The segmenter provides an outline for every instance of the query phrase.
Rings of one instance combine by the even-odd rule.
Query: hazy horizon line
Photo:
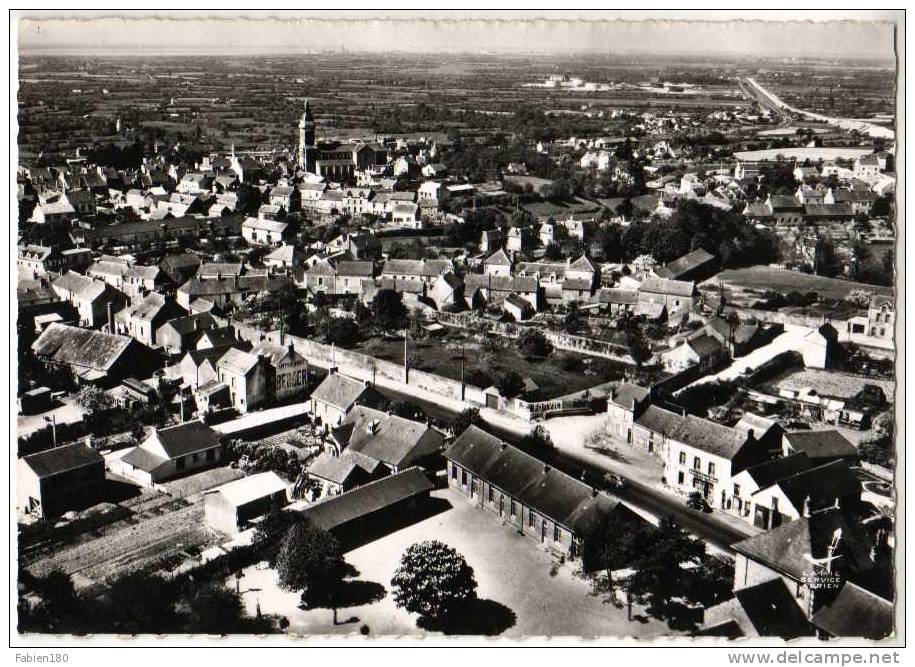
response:
[[[545,56],[572,57],[585,55],[628,56],[685,57],[699,59],[709,56],[724,57],[735,59],[757,59],[761,58],[773,60],[798,59],[823,59],[844,60],[867,59],[892,63],[896,61],[895,55],[878,54],[870,51],[850,52],[846,49],[839,53],[827,52],[813,53],[800,51],[791,53],[781,50],[770,54],[748,53],[742,54],[727,50],[710,50],[702,52],[688,51],[633,49],[606,50],[600,47],[584,47],[574,51],[560,50],[538,50],[507,48],[496,50],[451,50],[446,48],[438,51],[401,49],[357,49],[341,47],[296,50],[236,45],[230,48],[193,45],[182,46],[173,45],[163,48],[159,45],[109,44],[101,48],[95,45],[69,44],[63,43],[59,45],[25,45],[18,48],[19,56],[48,55],[95,57],[121,56],[166,57],[190,54],[210,56],[297,56],[337,54],[342,55],[377,55],[381,54],[491,57],[500,55],[516,57],[525,56]]]

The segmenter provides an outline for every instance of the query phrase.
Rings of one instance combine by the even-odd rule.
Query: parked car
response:
[[[623,489],[628,488],[629,484],[628,480],[624,477],[620,475],[612,473],[605,474],[605,479],[613,489]]]

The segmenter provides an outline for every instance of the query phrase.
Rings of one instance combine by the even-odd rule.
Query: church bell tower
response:
[[[314,173],[315,167],[315,122],[307,99],[298,126],[299,131],[298,152],[298,166],[306,171]]]

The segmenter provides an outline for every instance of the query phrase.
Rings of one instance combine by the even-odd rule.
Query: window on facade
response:
[[[736,484],[733,487],[733,495],[739,497],[740,495],[740,486]]]
[[[185,467],[185,462],[184,457],[178,457],[175,462],[176,466],[176,470],[183,470]]]
[[[199,455],[198,453],[194,453],[192,456],[192,462],[196,463],[199,462]]]
[[[206,451],[205,457],[206,461],[211,461],[215,460],[216,453],[216,449],[210,449]]]
[[[697,470],[701,469],[701,462],[699,457],[694,457],[693,464],[693,468]]]
[[[462,471],[461,474],[461,482],[462,486],[466,486],[467,484],[467,475],[466,471]]]
[[[511,517],[515,517],[516,513],[516,504],[513,498],[510,502],[510,515]]]
[[[492,486],[490,485],[488,488],[488,502],[492,503],[493,501],[494,503],[494,491]]]
[[[559,526],[554,524],[553,540],[556,542],[560,541],[561,535],[561,530]]]
[[[533,512],[529,512],[528,523],[529,527],[532,528],[535,526],[535,516]]]
[[[680,452],[679,457],[679,463],[685,465],[686,463],[686,453],[684,452]]]
[[[451,478],[453,479],[457,479],[457,466],[453,464],[452,463],[451,470]]]
[[[684,474],[681,470],[678,473],[678,484],[682,485],[684,482],[685,476],[684,478]]]
[[[711,462],[709,462],[708,467],[708,474],[710,475],[714,475],[715,473],[715,464]]]

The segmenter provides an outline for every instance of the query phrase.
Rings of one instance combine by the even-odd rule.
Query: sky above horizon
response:
[[[337,12],[332,17],[287,13],[279,17],[261,16],[251,19],[227,17],[225,13],[207,18],[105,18],[57,19],[60,13],[20,19],[18,36],[20,53],[143,54],[159,53],[290,54],[334,50],[354,52],[463,53],[561,53],[595,52],[754,56],[856,56],[892,58],[894,54],[894,24],[876,21],[768,20],[719,20],[695,20],[703,12],[672,12],[660,20],[639,20],[639,14],[608,14],[617,18],[601,19],[593,13],[579,13],[585,20],[568,20],[556,15],[521,21],[533,13],[501,12],[483,18],[468,12],[455,21],[455,12],[424,12],[422,19],[415,14],[399,14],[389,18],[367,18],[368,12]]]

